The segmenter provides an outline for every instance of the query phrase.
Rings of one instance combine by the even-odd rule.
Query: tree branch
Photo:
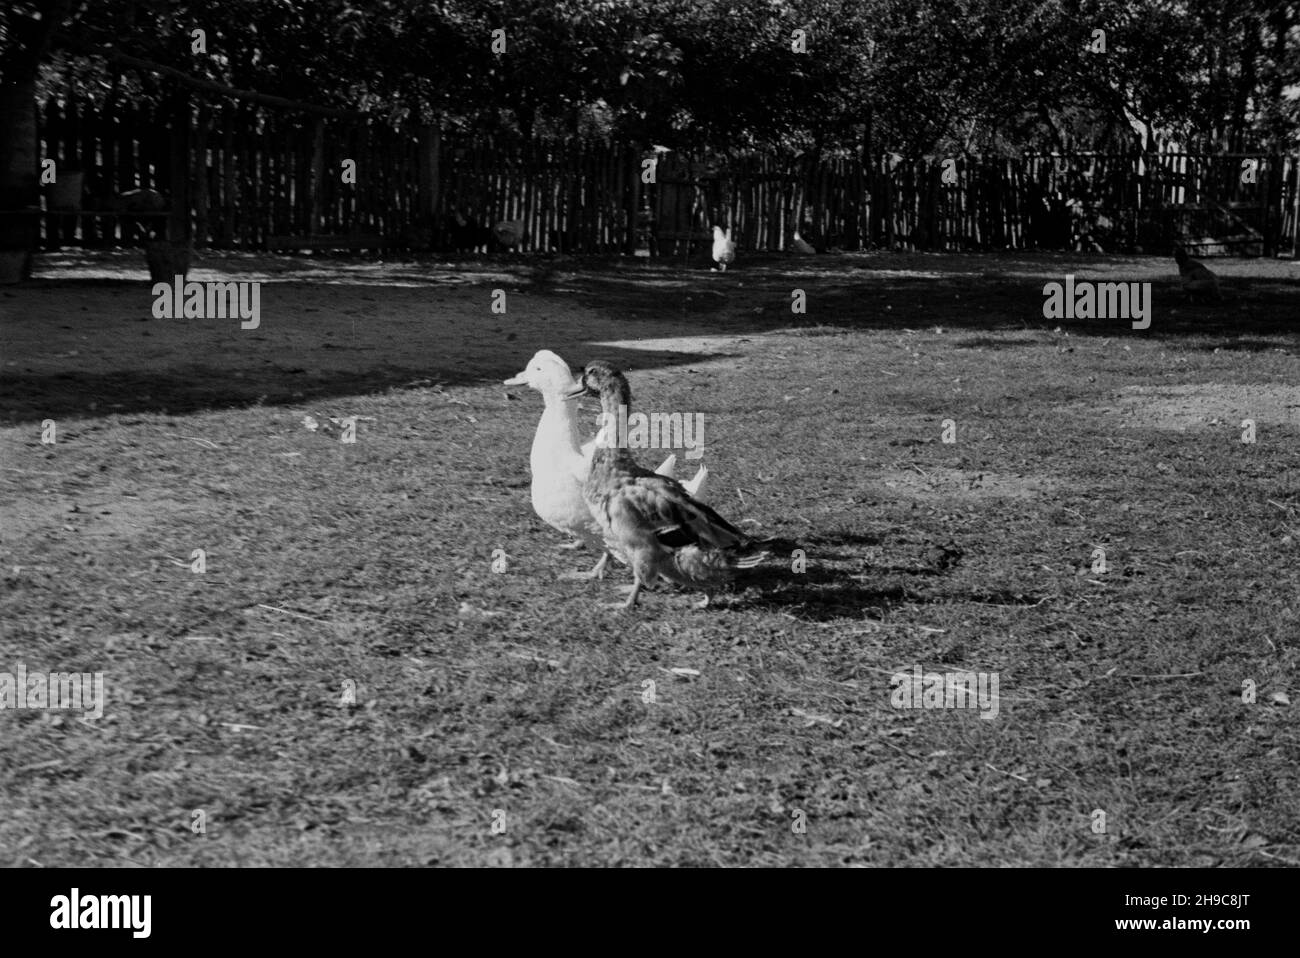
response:
[[[194,77],[175,68],[126,54],[111,47],[102,47],[62,31],[57,31],[55,37],[60,44],[82,53],[104,57],[111,62],[119,63],[140,70],[165,76],[191,88],[218,94],[236,99],[312,114],[354,120],[368,120],[372,115],[362,112],[318,105],[249,90],[243,90],[228,86],[217,81]]]

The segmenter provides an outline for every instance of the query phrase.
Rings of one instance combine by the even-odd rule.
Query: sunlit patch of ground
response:
[[[1122,390],[1117,404],[1099,409],[1102,414],[1115,416],[1121,426],[1141,426],[1180,430],[1219,426],[1238,431],[1243,420],[1252,420],[1258,425],[1285,425],[1293,428],[1300,427],[1300,386],[1277,383],[1203,383],[1184,385],[1126,387]]]
[[[992,471],[981,471],[942,469],[927,471],[917,469],[913,471],[893,470],[879,473],[879,482],[891,492],[922,498],[978,498],[982,497],[1023,498],[1035,496],[1052,489],[1055,485],[1050,477],[1000,474]]]

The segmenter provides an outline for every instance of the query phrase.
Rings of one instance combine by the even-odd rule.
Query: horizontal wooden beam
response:
[[[376,234],[340,235],[289,236],[269,236],[265,242],[266,249],[369,249],[401,245],[401,240]]]
[[[106,218],[165,218],[171,216],[171,211],[131,212],[116,210],[112,211],[90,210],[83,209],[79,210],[70,210],[51,209],[35,211],[30,215],[49,216],[90,216]]]

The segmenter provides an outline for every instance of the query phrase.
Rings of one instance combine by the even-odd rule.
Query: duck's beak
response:
[[[565,399],[577,399],[587,394],[589,390],[580,382],[575,382],[574,387],[563,394]]]
[[[526,370],[513,377],[503,381],[503,385],[514,386],[527,385]]]

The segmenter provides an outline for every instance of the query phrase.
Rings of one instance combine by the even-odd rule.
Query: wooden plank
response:
[[[222,126],[220,195],[222,213],[218,245],[222,248],[229,248],[235,244],[235,215],[240,203],[240,185],[236,176],[236,161],[234,145],[234,131],[236,126],[242,127],[242,108],[227,103],[222,110],[223,119]]]
[[[208,151],[212,109],[207,103],[199,103],[196,124],[192,134],[195,166],[192,179],[194,214],[194,229],[193,244],[197,249],[208,246],[211,195],[210,168]]]
[[[322,228],[325,215],[324,200],[324,171],[325,121],[323,117],[316,116],[311,123],[311,142],[308,217],[306,227],[309,234],[313,233]]]
[[[323,234],[313,236],[291,235],[280,235],[268,237],[267,249],[308,249],[331,250],[388,249],[400,244],[400,239],[380,233],[350,233],[329,235]]]
[[[253,215],[245,224],[244,241],[247,248],[262,248],[270,231],[271,213],[269,198],[269,162],[265,136],[259,136],[255,146],[250,140],[247,149]],[[265,130],[265,119],[260,110],[249,110],[248,114],[251,122]]]
[[[191,167],[190,146],[190,131],[191,123],[189,98],[182,93],[175,98],[171,114],[171,159],[169,180],[171,191],[172,215],[168,222],[167,237],[175,241],[188,241],[190,237],[190,173]]]

